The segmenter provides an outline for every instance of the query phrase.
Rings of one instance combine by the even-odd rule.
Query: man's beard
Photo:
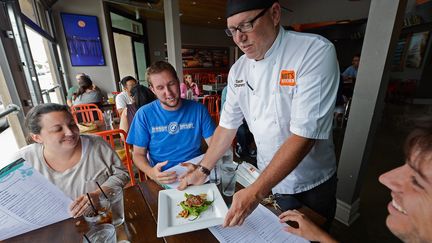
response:
[[[175,104],[166,102],[167,101],[161,101],[161,103],[168,107],[172,107],[170,108],[176,107],[179,103],[180,99],[178,98],[176,98],[176,100]]]

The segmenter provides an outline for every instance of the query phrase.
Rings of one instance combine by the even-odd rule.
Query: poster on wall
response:
[[[77,14],[61,13],[61,17],[67,45],[72,66],[104,66],[105,62],[101,40],[99,29],[98,20],[96,16],[80,15]]]
[[[406,67],[413,68],[420,68],[422,64],[424,58],[425,50],[427,46],[427,43],[429,35],[429,31],[424,31],[426,32],[420,32],[412,34],[407,52],[406,65]]]
[[[405,54],[407,49],[407,43],[409,43],[409,37],[404,37],[399,39],[396,46],[394,55],[392,61],[392,71],[403,71],[404,61]]]

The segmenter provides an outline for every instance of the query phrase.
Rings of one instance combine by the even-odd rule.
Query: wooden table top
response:
[[[126,188],[124,192],[125,222],[120,226],[116,227],[117,241],[124,240],[131,242],[166,242],[170,243],[189,242],[205,242],[207,243],[218,242],[208,229],[207,229],[160,238],[156,238],[158,211],[158,194],[163,188],[151,180],[146,180],[132,187]],[[75,219],[68,219],[3,241],[4,242],[30,242],[34,243],[43,242],[60,242],[64,243],[75,242],[82,242],[83,238],[83,234],[87,232],[89,228],[83,217]],[[313,220],[316,223],[323,224],[323,217],[309,209],[305,208],[299,209]],[[278,214],[277,210],[272,212]]]

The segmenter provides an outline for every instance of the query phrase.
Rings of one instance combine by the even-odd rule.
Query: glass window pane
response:
[[[38,23],[36,12],[33,6],[33,0],[19,0],[19,4],[20,6],[21,12],[29,18],[35,23]]]
[[[50,53],[48,50],[50,42],[37,33],[27,26],[25,27],[29,43],[31,52],[35,68],[36,68],[36,73],[38,77],[39,85],[42,91],[44,103],[62,103],[60,94],[56,92],[59,89],[52,89],[57,86],[57,82],[55,79],[55,68],[53,65]],[[52,92],[46,92],[46,90],[50,90]]]
[[[110,12],[112,27],[134,33],[136,34],[143,35],[143,27],[141,23],[127,18],[117,14]]]
[[[145,79],[145,75],[147,66],[146,62],[145,53],[145,47],[143,43],[139,42],[134,42],[135,54],[136,61],[138,72],[138,77],[137,77],[140,81],[144,81]]]

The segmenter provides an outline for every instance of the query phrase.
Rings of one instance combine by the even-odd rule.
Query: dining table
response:
[[[196,231],[157,238],[158,203],[158,195],[160,190],[165,189],[150,179],[140,182],[136,185],[125,188],[124,193],[124,201],[125,219],[124,223],[116,227],[117,242],[161,242],[173,243],[188,242],[192,243],[197,242],[203,242],[210,243],[218,241],[208,229],[204,229]],[[83,218],[84,217],[72,218],[49,225],[14,237],[3,241],[8,243],[19,242],[30,242],[34,243],[43,242],[60,242],[64,243],[75,242],[85,242],[83,235],[89,231],[89,226]],[[298,210],[310,217],[312,221],[320,225],[324,224],[324,218],[310,209],[303,207]],[[271,209],[274,213],[278,213],[275,209]]]
[[[80,134],[81,133],[86,134],[90,134],[94,133],[99,132],[116,129],[120,128],[119,127],[119,123],[120,123],[119,119],[115,118],[114,118],[111,126],[106,126],[103,120],[99,120],[93,121],[89,123],[79,123]]]

